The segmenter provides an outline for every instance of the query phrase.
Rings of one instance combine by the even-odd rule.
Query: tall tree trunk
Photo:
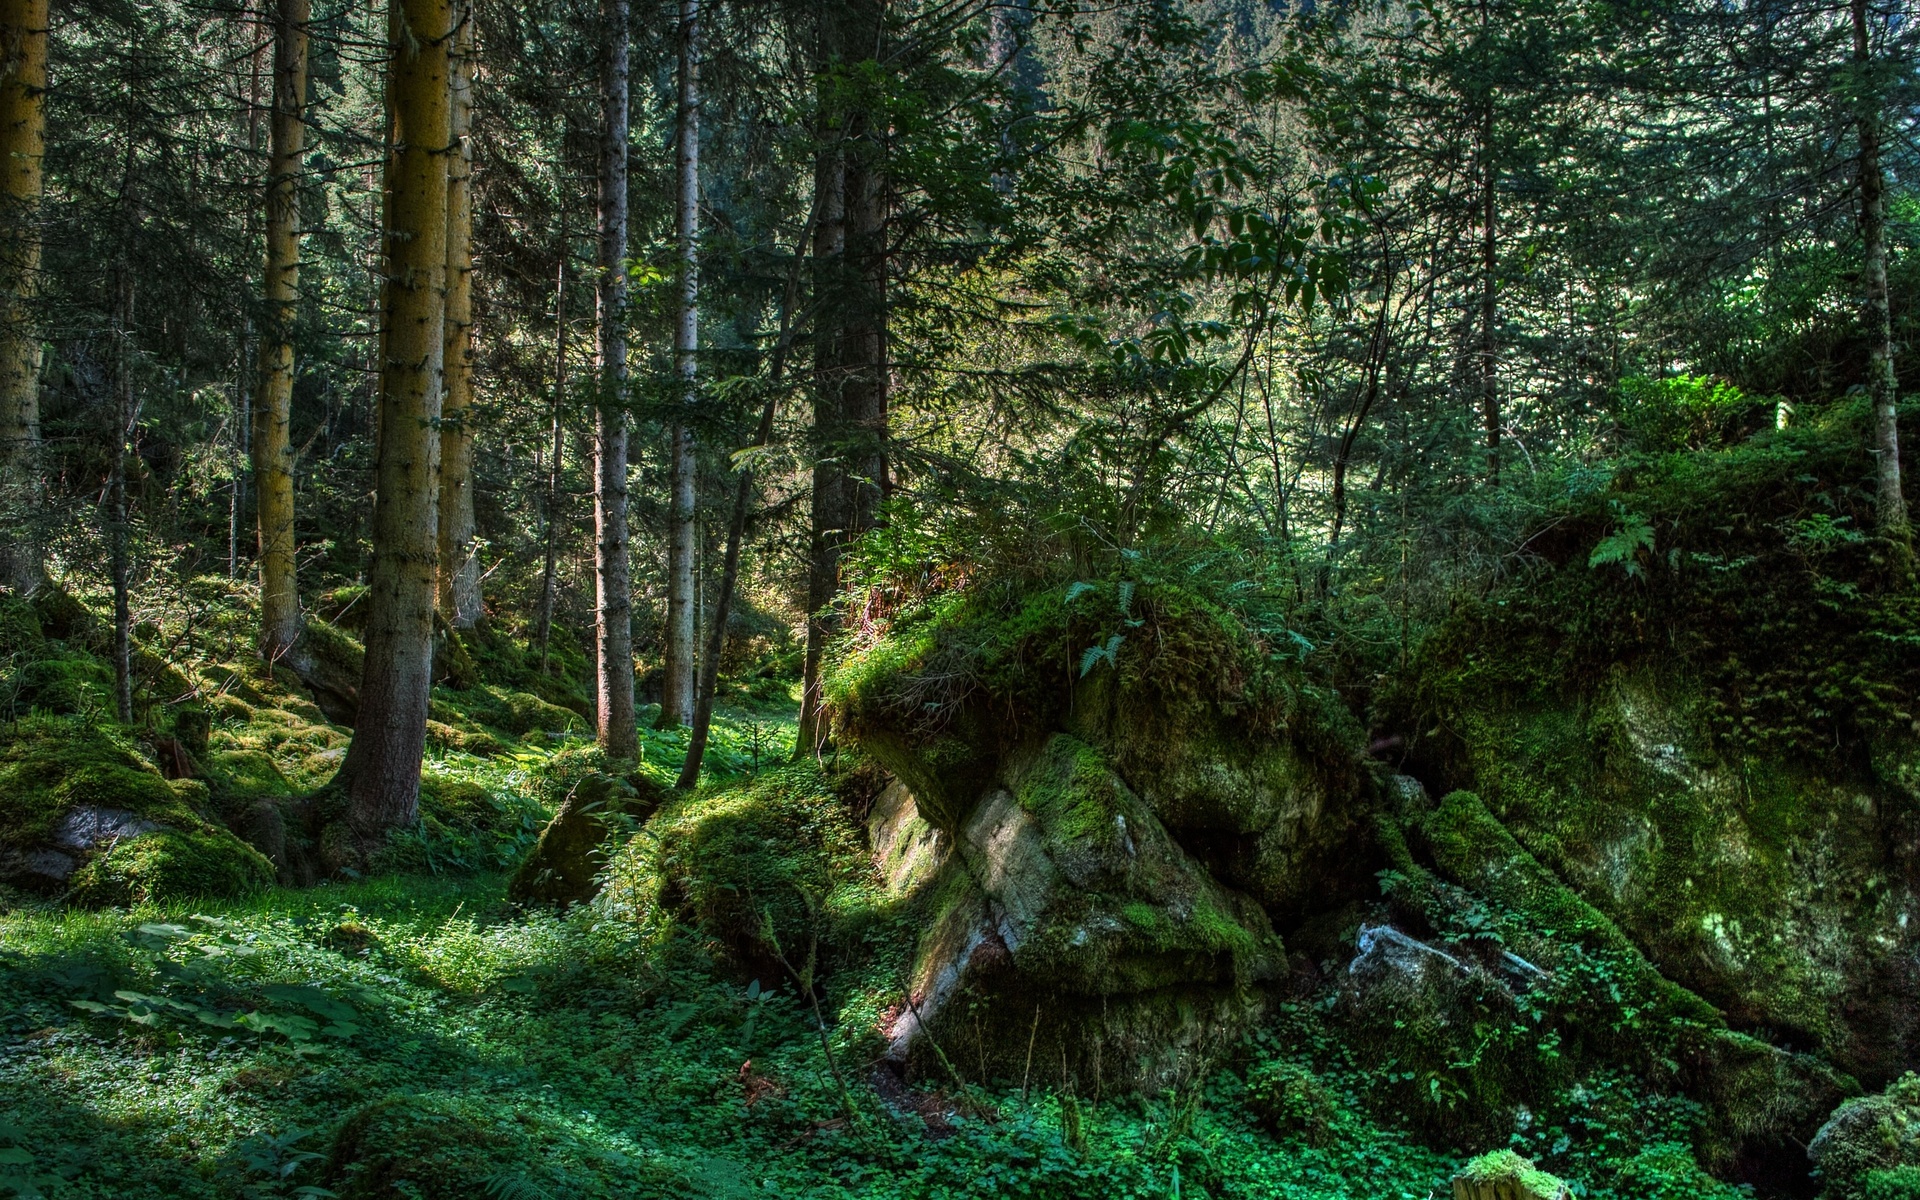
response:
[[[472,6],[463,2],[455,16],[459,23],[453,49],[450,119],[453,142],[448,158],[447,275],[439,512],[439,607],[451,626],[458,630],[471,629],[482,613],[479,563],[476,556],[473,481],[474,440],[472,424],[472,212],[470,195],[473,25]]]
[[[1911,533],[1901,479],[1897,414],[1898,390],[1894,363],[1887,275],[1884,200],[1885,182],[1881,162],[1881,134],[1878,90],[1870,84],[1871,52],[1866,0],[1851,0],[1854,59],[1857,71],[1858,184],[1863,251],[1864,301],[1863,322],[1869,345],[1868,391],[1873,413],[1873,447],[1877,461],[1877,524],[1881,534],[1901,545],[1910,545]]]
[[[803,699],[796,755],[816,753],[827,738],[822,713],[821,675],[826,645],[838,630],[833,605],[841,588],[840,567],[847,545],[876,524],[888,487],[886,432],[890,371],[887,359],[887,192],[882,129],[863,103],[835,112],[822,94],[823,127],[837,132],[822,145],[816,189],[824,197],[816,242],[817,276],[815,455],[808,639],[803,668]],[[823,18],[822,59],[829,64],[876,57],[884,32],[885,0],[858,0]]]
[[[599,275],[597,291],[597,369],[595,464],[596,577],[598,617],[598,736],[603,750],[617,758],[636,758],[638,749],[635,723],[628,515],[628,454],[626,310],[627,170],[629,115],[628,0],[601,0],[604,29],[603,121],[599,191]]]
[[[556,325],[554,378],[550,430],[551,448],[544,497],[544,556],[540,597],[536,618],[535,640],[539,650],[539,671],[544,676],[548,668],[552,623],[557,597],[557,556],[558,532],[563,518],[561,489],[564,448],[563,408],[566,385],[566,282],[570,249],[564,191],[560,208],[559,264],[557,271],[555,298]]]
[[[41,347],[33,306],[41,255],[39,212],[43,192],[44,114],[47,54],[48,0],[0,0],[0,167],[0,193],[6,208],[0,215],[0,531],[0,584],[24,594],[43,582],[42,534],[37,519],[43,488],[39,457],[40,435],[38,400]]]
[[[258,397],[252,416],[251,458],[255,481],[261,601],[260,654],[273,663],[295,653],[301,621],[296,575],[294,496],[289,426],[294,374],[292,337],[299,283],[298,184],[303,158],[304,127],[302,113],[306,89],[309,0],[278,0],[275,36],[271,153],[266,199],[265,327]]]
[[[126,483],[126,461],[128,445],[137,423],[136,394],[133,376],[132,332],[134,312],[134,277],[130,266],[122,260],[117,269],[115,403],[108,481],[109,521],[109,570],[114,615],[112,647],[117,719],[130,725],[134,717],[132,690],[130,589],[131,581],[129,510]]]
[[[677,214],[679,289],[674,350],[682,410],[671,430],[668,599],[664,673],[659,724],[664,728],[683,724],[693,719],[695,702],[696,589],[694,564],[696,536],[696,463],[693,432],[687,412],[696,396],[698,336],[699,68],[699,0],[680,0]]]
[[[437,555],[437,498],[445,312],[447,195],[446,151],[451,142],[449,56],[454,24],[451,0],[393,0],[390,8],[388,98],[390,147],[385,175],[385,266],[376,484],[366,621],[365,664],[355,731],[341,775],[350,799],[349,822],[363,848],[376,847],[390,829],[415,821],[430,690]]]
[[[1480,223],[1481,237],[1480,365],[1481,403],[1489,482],[1497,486],[1500,480],[1501,417],[1498,390],[1498,363],[1496,338],[1497,292],[1496,172],[1493,147],[1494,125],[1493,107],[1488,103],[1481,136],[1482,184]]]
[[[823,652],[834,631],[831,607],[838,588],[839,549],[847,522],[845,471],[837,456],[843,409],[843,334],[840,310],[843,302],[846,242],[846,171],[844,133],[838,113],[829,108],[835,85],[825,76],[838,59],[838,32],[831,7],[819,8],[821,27],[819,110],[815,172],[815,204],[818,215],[812,250],[815,309],[813,348],[813,428],[810,536],[806,608],[808,619],[803,665],[803,692],[794,752],[795,759],[819,753],[828,733],[821,721]]]

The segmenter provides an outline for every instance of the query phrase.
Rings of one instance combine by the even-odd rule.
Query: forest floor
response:
[[[827,1037],[790,981],[750,979],[669,949],[635,922],[588,905],[562,915],[510,906],[498,860],[521,853],[552,809],[540,772],[572,743],[481,757],[436,751],[428,772],[485,786],[502,809],[498,842],[474,855],[472,842],[424,835],[400,859],[438,868],[222,900],[176,900],[89,911],[18,899],[0,910],[0,1196],[87,1198],[403,1196],[428,1197],[673,1197],[1214,1196],[1422,1198],[1443,1190],[1461,1160],[1426,1150],[1365,1118],[1356,1075],[1339,1111],[1293,1140],[1276,1142],[1252,1109],[1242,1073],[1219,1069],[1162,1098],[1076,1097],[1056,1090],[956,1083],[910,1091],[875,1074],[871,1017],[893,985],[882,971],[844,972],[823,989]],[[714,762],[725,775],[683,806],[723,805],[791,750],[792,710],[776,700],[724,708],[716,724]],[[646,731],[645,770],[670,777],[684,748],[684,732]]]

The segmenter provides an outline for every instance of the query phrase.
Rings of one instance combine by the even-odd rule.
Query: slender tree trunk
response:
[[[297,585],[292,452],[289,429],[294,370],[292,335],[299,285],[298,184],[303,158],[304,127],[302,113],[306,89],[309,0],[278,0],[274,60],[270,166],[266,197],[265,332],[257,403],[252,414],[252,469],[255,480],[261,601],[260,654],[273,663],[295,652],[301,623]]]
[[[1881,161],[1881,137],[1878,91],[1870,85],[1871,55],[1866,0],[1851,0],[1853,46],[1859,92],[1857,122],[1859,146],[1858,179],[1865,293],[1863,319],[1869,346],[1868,390],[1873,414],[1874,453],[1877,459],[1877,522],[1880,534],[1902,545],[1910,545],[1911,533],[1901,479],[1897,415],[1898,389],[1893,357],[1885,233],[1885,182]]]
[[[605,44],[601,165],[599,184],[599,276],[597,292],[597,363],[599,376],[596,403],[595,479],[596,578],[598,613],[598,735],[603,750],[617,758],[636,758],[628,515],[628,454],[626,310],[627,170],[629,116],[628,0],[602,0]]]
[[[130,725],[134,717],[132,689],[130,588],[131,580],[129,513],[126,483],[126,460],[128,445],[137,422],[131,339],[134,313],[134,279],[130,266],[123,261],[116,272],[117,299],[114,440],[109,459],[108,499],[109,503],[109,568],[114,614],[112,650],[117,719]]]
[[[696,586],[694,564],[696,536],[696,463],[693,431],[687,415],[676,418],[671,434],[668,594],[665,665],[659,724],[664,728],[683,724],[693,719],[695,703]],[[675,362],[683,411],[690,409],[696,396],[698,337],[699,109],[699,0],[680,0],[677,214],[679,291],[675,330]]]
[[[543,676],[548,670],[552,622],[557,598],[557,547],[560,524],[563,519],[561,490],[564,447],[563,408],[566,385],[566,285],[570,243],[568,235],[567,214],[563,194],[560,213],[560,250],[556,281],[555,304],[556,322],[554,379],[550,429],[551,449],[545,486],[544,509],[545,527],[542,584],[536,619],[536,642],[539,648],[539,670]]]
[[[454,24],[451,0],[394,0],[390,8],[388,98],[390,147],[385,175],[385,266],[376,483],[367,605],[364,671],[355,733],[341,775],[350,798],[349,823],[364,849],[378,845],[389,830],[415,821],[430,690],[437,555],[437,501],[446,285],[447,151],[451,143],[449,56]]]
[[[49,12],[47,0],[0,0],[0,145],[0,264],[0,540],[0,584],[25,594],[45,579],[38,511],[45,486],[41,475],[38,394],[42,348],[33,309],[41,256],[39,213],[43,191],[44,113]]]
[[[439,605],[449,624],[456,630],[471,629],[483,613],[479,565],[476,554],[473,482],[474,440],[472,422],[472,212],[470,196],[473,26],[472,5],[463,3],[455,16],[459,23],[453,49],[450,120],[453,142],[448,158],[447,275],[439,512]]]
[[[884,166],[884,134],[873,114],[861,113],[849,124],[853,135],[846,172],[847,255],[852,291],[848,298],[845,384],[842,395],[847,451],[847,543],[855,540],[880,524],[883,503],[891,492],[887,448],[891,376],[888,311],[888,187]],[[875,4],[871,20],[877,27],[879,12]]]
[[[808,622],[803,664],[803,690],[794,757],[818,754],[828,733],[821,721],[823,652],[835,629],[831,609],[838,587],[839,549],[847,523],[845,470],[838,458],[843,409],[843,331],[839,312],[844,288],[846,233],[844,143],[836,116],[827,109],[829,86],[821,87],[820,143],[815,164],[815,204],[819,213],[812,251],[816,312],[813,343],[813,455],[808,582],[806,600]],[[836,57],[831,19],[823,9],[822,68]]]
[[[1482,173],[1481,218],[1481,256],[1482,292],[1480,304],[1480,365],[1481,401],[1489,482],[1497,486],[1500,479],[1501,416],[1498,389],[1498,363],[1496,338],[1497,288],[1496,174],[1493,152],[1494,119],[1492,106],[1488,103],[1481,138]]]

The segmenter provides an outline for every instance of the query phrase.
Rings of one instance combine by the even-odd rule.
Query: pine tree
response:
[[[597,370],[595,450],[595,531],[596,537],[598,725],[599,744],[612,756],[631,759],[637,755],[632,648],[632,604],[628,518],[627,311],[627,169],[629,126],[629,0],[603,0],[602,140],[599,185],[599,274],[597,292]]]
[[[42,195],[49,11],[47,0],[3,0],[0,4],[0,178],[5,211],[0,213],[0,526],[0,583],[21,592],[31,591],[42,581],[44,570],[35,513],[43,488],[40,463],[39,388],[41,345],[33,308],[42,251],[39,226]]]

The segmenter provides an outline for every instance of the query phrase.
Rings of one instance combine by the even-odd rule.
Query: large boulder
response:
[[[195,780],[168,780],[129,746],[99,727],[76,720],[36,716],[19,722],[0,738],[0,881],[21,889],[93,904],[124,904],[182,896],[231,896],[258,890],[274,880],[273,864],[211,817],[207,786]]]
[[[1223,886],[1173,840],[1158,819],[1092,746],[1058,733],[1035,751],[1008,762],[1003,781],[986,792],[955,836],[935,830],[918,816],[911,793],[898,785],[884,793],[868,818],[878,866],[895,892],[926,889],[930,914],[905,999],[887,1023],[890,1057],[935,1073],[956,1059],[999,1079],[1028,1078],[1037,1060],[1043,1079],[1064,1073],[1091,1086],[1158,1088],[1172,1081],[1184,1056],[1243,1031],[1263,1006],[1255,986],[1278,974],[1281,947],[1264,912],[1249,898]]]
[[[1890,1186],[1893,1173],[1920,1168],[1920,1076],[1909,1072],[1882,1093],[1853,1099],[1839,1107],[1808,1144],[1808,1155],[1825,1185],[1823,1196],[1830,1200],[1864,1200],[1872,1193],[1876,1175]]]

